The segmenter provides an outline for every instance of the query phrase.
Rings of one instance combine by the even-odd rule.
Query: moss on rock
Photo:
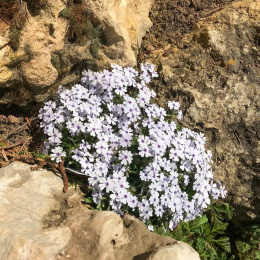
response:
[[[51,62],[53,66],[57,71],[59,76],[62,74],[62,68],[60,58],[58,54],[54,53],[52,53],[51,56]]]
[[[94,58],[98,58],[98,54],[101,43],[101,38],[102,32],[100,28],[92,23],[91,19],[91,15],[82,2],[83,1],[68,1],[67,7],[60,12],[59,17],[63,17],[68,21],[69,25],[68,31],[66,37],[68,42],[78,44],[83,46],[89,41],[91,41],[90,52]]]

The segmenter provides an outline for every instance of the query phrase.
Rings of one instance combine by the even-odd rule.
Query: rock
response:
[[[4,115],[0,115],[0,123],[7,123],[7,117]]]
[[[0,197],[0,215],[1,219],[0,228],[1,235],[0,240],[0,258],[5,260],[44,259],[53,259],[64,247],[70,239],[71,233],[68,227],[58,227],[55,229],[43,230],[41,221],[44,215],[48,213],[50,210],[54,210],[59,206],[56,199],[54,198],[54,194],[61,194],[62,184],[62,180],[52,173],[45,170],[30,172],[30,166],[23,163],[15,162],[0,170],[0,180],[1,184]]]
[[[23,50],[26,47],[31,54],[32,58],[27,62],[22,62],[22,73],[28,85],[32,87],[48,86],[54,83],[58,77],[58,73],[51,63],[51,53],[62,49],[64,45],[64,39],[66,32],[67,24],[66,20],[58,17],[59,12],[65,8],[65,4],[60,0],[55,2],[48,0],[47,3],[47,8],[37,16],[33,17],[30,16],[21,33],[19,41],[20,42],[19,51]],[[50,35],[50,25],[52,25],[54,31]]]
[[[84,259],[88,256],[91,259],[109,259],[113,260],[122,259],[147,259],[142,257],[148,252],[164,245],[177,243],[176,241],[169,237],[164,237],[149,231],[145,225],[139,220],[129,215],[125,215],[123,219],[118,215],[112,212],[91,211],[87,209],[81,210],[75,209],[71,209],[68,214],[65,225],[69,226],[72,233],[72,238],[63,251],[58,257],[59,260],[68,259],[79,260]]]
[[[186,259],[193,260],[200,260],[199,254],[191,247],[189,245],[182,242],[178,242],[172,245],[163,246],[159,248],[152,253],[147,260],[188,260]]]
[[[19,119],[17,117],[10,115],[9,115],[7,119],[8,123],[13,124],[19,123]]]
[[[149,231],[141,221],[129,215],[125,215],[122,220],[119,216],[111,212],[106,212],[90,211],[86,210],[78,213],[74,209],[72,213],[69,214],[74,217],[68,218],[67,224],[72,232],[72,238],[61,255],[59,255],[58,259],[73,259],[77,260],[84,259],[88,256],[91,259],[104,259],[118,260],[116,259],[153,260],[173,259],[176,260],[200,260],[198,253],[185,243],[177,242],[173,239],[169,237],[164,237]]]
[[[67,20],[60,15],[63,10],[71,8],[66,1],[61,0],[55,1],[49,0],[45,0],[44,8],[36,15],[32,16],[27,11],[25,23],[21,30],[13,28],[17,44],[17,50],[10,49],[9,28],[0,18],[0,28],[5,28],[4,33],[0,33],[0,87],[4,88],[6,92],[11,89],[18,92],[17,87],[25,87],[30,90],[33,100],[40,102],[53,92],[48,87],[53,86],[57,86],[64,82],[63,78],[67,76],[66,83],[69,84],[75,81],[75,71],[78,82],[83,68],[87,69],[90,62],[97,69],[109,68],[111,63],[117,63],[124,66],[135,66],[137,62],[136,57],[143,36],[152,24],[149,18],[149,13],[153,0],[150,0],[142,2],[129,0],[124,1],[86,0],[80,2],[86,13],[91,13],[91,19],[93,23],[101,28],[107,41],[99,49],[97,58],[91,51],[93,39],[80,44],[68,41],[68,33],[69,24]],[[15,102],[10,99],[0,99],[0,102],[9,103]],[[22,2],[23,6],[27,6],[25,2]],[[67,80],[72,77],[74,80]],[[16,103],[20,101],[16,99]]]
[[[151,52],[155,50],[154,46],[153,46],[150,44],[146,46],[145,49],[149,52]]]
[[[83,195],[79,190],[69,189],[66,194],[62,193],[63,183],[61,178],[52,172],[44,170],[31,171],[29,165],[18,162],[14,162],[0,170],[0,180],[1,184],[0,197],[0,215],[1,219],[0,228],[1,235],[0,240],[0,258],[7,260],[22,260],[27,259],[48,260],[52,259],[65,260],[97,259],[101,260],[134,259],[157,259],[162,256],[166,259],[186,259],[195,260],[199,259],[194,251],[186,244],[180,243],[169,237],[161,236],[148,230],[143,222],[127,214],[122,218],[114,212],[89,210],[87,206],[82,204],[84,200]],[[181,255],[189,258],[172,258]]]
[[[120,1],[115,0],[111,1],[101,0],[92,0],[90,1],[85,1],[87,8],[93,13],[94,17],[104,28],[107,42],[107,46],[105,47],[104,54],[114,62],[124,66],[128,65],[132,66],[136,66],[136,54],[133,49],[137,51],[141,44],[142,37],[151,26],[152,24],[148,16],[153,2],[153,0],[143,1],[130,0]]]
[[[213,168],[215,178],[223,182],[228,191],[228,200],[236,209],[237,221],[260,221],[260,210],[259,206],[260,200],[260,166],[258,158],[260,158],[260,138],[259,134],[260,124],[258,119],[260,115],[260,94],[259,90],[260,78],[260,61],[259,57],[260,51],[259,33],[260,21],[260,1],[244,0],[232,4],[201,21],[195,26],[193,32],[180,41],[178,51],[172,51],[165,57],[160,58],[161,73],[165,82],[159,88],[159,99],[165,99],[165,95],[171,99],[175,98],[181,102],[184,113],[184,124],[197,131],[204,131],[207,137],[207,146],[213,153],[214,164]]]
[[[173,76],[173,75],[171,67],[166,64],[165,64],[162,66],[161,73],[165,82],[168,82],[170,78],[171,79]]]
[[[0,50],[8,44],[10,39],[9,40],[9,35],[8,31],[10,26],[4,22],[4,21],[0,19]]]
[[[14,59],[13,52],[10,46],[7,45],[0,48],[0,67],[8,65],[12,62],[12,59]]]
[[[1,67],[0,68],[0,83],[2,83],[6,84],[8,81],[8,80],[12,79],[13,74],[11,70],[10,70],[5,66]]]

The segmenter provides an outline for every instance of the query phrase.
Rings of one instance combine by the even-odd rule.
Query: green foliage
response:
[[[227,222],[231,219],[232,213],[228,203],[218,203],[210,206],[202,217],[197,217],[195,220],[187,222],[182,221],[175,229],[173,232],[164,229],[164,225],[156,226],[154,228],[156,232],[161,234],[170,236],[177,240],[185,242],[191,245],[200,255],[201,259],[206,260],[214,260],[235,259],[234,256],[229,256],[231,252],[231,248],[229,238],[225,234],[228,224]]]
[[[36,158],[45,160],[45,159],[49,158],[49,155],[44,155],[39,152],[40,151],[34,151],[36,152],[32,152],[33,156]]]
[[[53,66],[57,71],[59,76],[60,76],[62,72],[62,68],[59,55],[55,53],[52,53],[51,56],[51,62]]]
[[[251,225],[253,226],[248,226],[244,228],[242,238],[236,241],[236,245],[238,252],[239,260],[260,260],[260,225]]]
[[[98,51],[99,53],[100,44],[101,46],[100,41],[100,39],[98,38],[94,38],[91,43],[90,50],[91,55],[95,58],[98,58],[99,56]]]
[[[21,31],[21,30],[16,27],[17,26],[13,24],[10,28],[9,35],[10,40],[9,44],[14,51],[18,50],[20,42],[19,44],[19,42]]]
[[[192,221],[186,222],[182,222],[177,226],[173,232],[164,228],[167,226],[164,222],[154,226],[154,231],[162,235],[170,236],[177,240],[185,242],[189,244],[199,253],[202,260],[230,260],[234,259],[243,260],[260,260],[260,225],[253,225],[241,228],[242,236],[238,236],[233,239],[232,229],[226,230],[233,215],[233,214],[228,203],[218,203],[210,206],[202,217],[199,217]],[[231,248],[230,239],[234,243],[235,247]]]
[[[10,56],[9,63],[8,62],[7,67],[11,68],[16,66],[19,62],[19,60],[15,54],[14,54]]]
[[[39,15],[40,11],[47,5],[47,0],[22,0],[27,3],[27,7],[31,15],[34,16]]]

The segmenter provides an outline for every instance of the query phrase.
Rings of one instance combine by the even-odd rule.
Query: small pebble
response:
[[[19,119],[17,117],[10,115],[9,115],[7,119],[8,123],[15,124],[15,123],[19,123]]]
[[[0,123],[7,123],[7,117],[4,115],[0,115]]]

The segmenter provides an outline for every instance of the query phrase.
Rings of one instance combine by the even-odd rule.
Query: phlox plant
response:
[[[54,101],[48,101],[40,111],[41,126],[46,136],[46,140],[44,144],[44,153],[49,154],[52,160],[59,162],[64,158],[67,165],[71,165],[88,177],[88,184],[91,190],[93,202],[99,206],[102,200],[107,200],[107,208],[121,214],[129,212],[135,215],[148,224],[162,221],[167,224],[167,228],[172,229],[181,221],[187,221],[192,220],[201,215],[204,209],[208,207],[212,198],[225,197],[226,191],[219,181],[214,182],[211,167],[211,152],[205,149],[205,136],[201,133],[197,133],[181,126],[182,114],[179,102],[169,101],[167,110],[151,102],[156,95],[148,86],[153,77],[158,76],[154,65],[146,63],[141,65],[140,73],[131,67],[122,68],[118,65],[112,65],[112,71],[105,70],[101,72],[83,71],[81,82],[68,89],[61,86]]]

